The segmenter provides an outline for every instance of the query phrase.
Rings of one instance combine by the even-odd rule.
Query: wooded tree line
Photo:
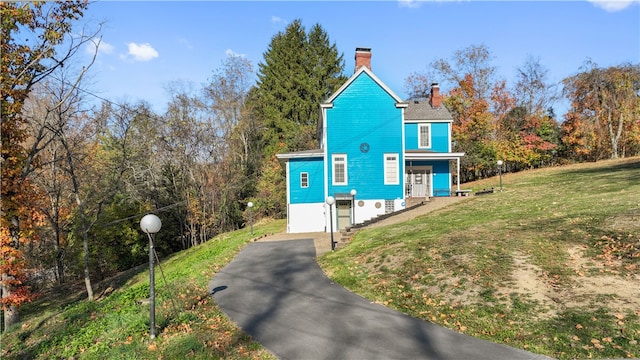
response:
[[[256,82],[253,65],[243,56],[229,55],[200,87],[178,82],[169,85],[171,98],[165,113],[157,114],[146,102],[130,103],[103,99],[97,108],[87,80],[92,64],[77,64],[77,50],[88,45],[100,46],[100,27],[88,33],[77,28],[88,3],[72,2],[0,3],[2,23],[2,100],[1,147],[2,201],[0,237],[3,315],[5,327],[19,321],[19,307],[44,288],[83,280],[90,300],[94,298],[92,283],[118,271],[147,262],[147,241],[139,229],[140,218],[149,211],[158,214],[164,222],[155,247],[161,256],[197,245],[219,233],[244,227],[248,219],[246,204],[252,200],[255,217],[283,217],[286,213],[284,171],[274,154],[317,148],[319,105],[346,80],[343,57],[318,23],[307,30],[298,19],[274,36],[257,67]],[[640,154],[639,102],[640,68],[629,63],[605,69],[589,62],[561,84],[572,105],[563,122],[558,121],[552,107],[559,95],[539,60],[531,57],[517,73],[515,85],[510,89],[505,80],[497,79],[489,50],[483,46],[471,46],[454,53],[451,59],[434,60],[428,73],[413,73],[406,81],[412,96],[423,97],[434,80],[449,88],[444,102],[454,116],[454,151],[465,151],[460,178],[464,181],[494,175],[496,159],[504,159],[510,171],[571,161],[585,161]]]
[[[450,89],[443,100],[454,117],[453,129],[454,150],[467,153],[461,160],[461,181],[466,182],[494,175],[497,171],[497,160],[504,160],[505,171],[519,171],[523,169],[573,162],[592,161],[640,154],[640,64],[623,64],[602,69],[589,60],[575,74],[566,78],[560,84],[550,83],[547,71],[538,58],[529,56],[523,65],[516,70],[513,85],[509,87],[505,79],[498,79],[489,49],[482,45],[472,45],[455,52],[450,59],[441,59],[431,62],[429,71],[410,74],[406,81],[406,88],[414,97],[425,97],[432,81],[443,81]],[[570,108],[562,120],[557,118],[553,106],[562,96],[570,102]]]

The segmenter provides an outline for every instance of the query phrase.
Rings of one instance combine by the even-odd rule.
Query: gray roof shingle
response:
[[[406,101],[408,104],[404,114],[405,121],[408,120],[440,120],[453,121],[453,117],[444,105],[437,108],[432,107],[428,99],[410,99]]]

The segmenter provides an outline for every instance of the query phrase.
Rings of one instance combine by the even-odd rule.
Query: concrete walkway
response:
[[[402,212],[370,225],[365,228],[370,228],[400,223],[410,220],[415,218],[447,207],[458,202],[471,199],[469,197],[441,197],[434,198],[422,205],[407,211]],[[298,233],[294,234],[282,233],[273,234],[255,240],[260,242],[271,241],[279,241],[305,239],[313,239],[316,250],[316,254],[318,257],[331,250],[331,246],[330,233],[318,232],[313,233]],[[334,233],[335,239],[338,242],[339,233]]]
[[[331,282],[324,274],[315,261],[316,247],[312,238],[283,241],[262,241],[251,243],[230,263],[215,275],[209,286],[209,291],[223,311],[247,333],[251,335],[280,359],[465,359],[544,359],[548,358],[506,346],[470,337],[384,307],[348,291],[342,287]]]

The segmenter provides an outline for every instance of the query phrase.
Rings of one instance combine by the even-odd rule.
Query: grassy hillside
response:
[[[237,359],[273,359],[272,355],[233,325],[213,302],[207,291],[208,283],[218,269],[226,265],[251,238],[249,231],[245,229],[220,236],[202,245],[162,260],[162,270],[166,279],[166,285],[160,269],[156,267],[156,340],[150,341],[149,336],[149,282],[148,265],[134,269],[97,285],[95,291],[99,300],[92,302],[85,301],[86,293],[80,288],[65,288],[44,295],[37,301],[22,308],[23,322],[2,336],[0,358],[5,359],[210,359],[214,358]],[[285,225],[284,220],[254,227],[256,236],[282,231]]]
[[[446,208],[403,224],[360,231],[350,245],[319,260],[329,276],[356,292],[391,307],[465,333],[562,359],[640,357],[640,158],[514,173],[503,177],[504,189],[502,193],[471,197]],[[216,271],[229,262],[251,238],[248,229],[220,236],[205,244],[163,260],[162,267],[167,283],[156,269],[156,319],[158,338],[149,341],[148,273],[145,265],[96,285],[97,302],[85,302],[82,289],[67,288],[48,294],[22,309],[23,322],[2,336],[0,358],[5,359],[212,359],[273,359],[272,355],[235,327],[213,302],[207,292],[207,284]],[[256,236],[284,231],[284,220],[253,226]],[[476,190],[498,186],[498,178],[465,185]]]
[[[508,174],[503,177],[504,191],[482,196],[474,196],[444,209],[399,225],[364,230],[358,233],[350,245],[321,259],[321,265],[332,278],[353,291],[388,306],[465,333],[562,359],[640,357],[640,177],[640,158],[635,158]],[[492,178],[464,186],[476,190],[498,186],[498,178]]]

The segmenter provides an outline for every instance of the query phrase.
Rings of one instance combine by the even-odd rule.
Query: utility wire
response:
[[[142,216],[148,214],[152,212],[162,212],[168,210],[172,208],[180,205],[187,202],[184,200],[179,202],[159,208],[156,209],[151,211],[147,211],[143,213],[141,213],[124,218],[119,219],[106,223],[102,224],[98,224],[94,227],[104,227],[109,226],[128,220]]]

